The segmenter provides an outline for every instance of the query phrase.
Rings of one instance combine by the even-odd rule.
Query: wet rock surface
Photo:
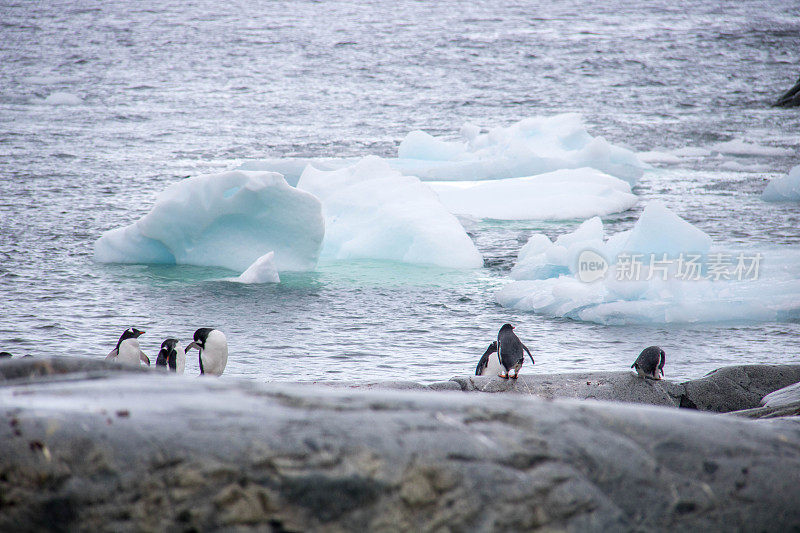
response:
[[[708,530],[790,530],[799,528],[800,424],[745,420],[683,410],[596,402],[556,401],[510,394],[463,394],[426,391],[370,390],[272,384],[262,385],[230,379],[203,379],[93,367],[90,380],[79,371],[72,380],[7,379],[0,388],[0,530],[131,530],[412,531],[567,530],[575,531]]]

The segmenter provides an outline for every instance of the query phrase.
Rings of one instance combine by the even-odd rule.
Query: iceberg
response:
[[[249,284],[280,283],[280,278],[274,262],[274,251],[270,252],[260,257],[237,278],[232,280],[240,283]]]
[[[308,165],[298,183],[298,189],[312,194],[321,200],[327,228],[321,256],[334,259],[373,259],[422,264],[429,264],[451,268],[478,268],[483,266],[482,257],[456,218],[443,206],[434,192],[416,177],[405,176],[394,170],[381,158],[370,156],[348,167],[326,171]]]
[[[296,187],[301,175],[307,166],[311,164],[317,169],[326,171],[337,170],[355,164],[360,159],[356,158],[271,158],[273,159],[255,160],[244,161],[236,170],[276,172],[282,174],[289,185]]]
[[[289,186],[279,173],[233,171],[224,173],[187,178],[170,186],[158,196],[152,209],[143,217],[131,225],[106,232],[94,244],[94,259],[100,262],[117,263],[159,263],[222,267],[242,272],[267,253],[274,251],[274,264],[278,271],[301,271],[314,269],[319,256],[325,230],[320,201],[312,195]]]
[[[488,219],[507,220],[548,220],[583,219],[597,215],[606,215],[627,210],[637,204],[637,197],[631,193],[631,186],[624,181],[592,168],[560,170],[534,176],[480,181],[432,181],[426,182],[437,194],[447,209],[454,214]]]
[[[787,175],[777,178],[771,180],[763,192],[761,197],[765,201],[771,202],[786,201],[800,201],[800,165],[792,168]]]
[[[624,180],[632,186],[649,166],[641,162],[635,152],[611,144],[601,137],[593,137],[587,131],[579,114],[563,114],[550,117],[536,117],[524,119],[510,126],[493,128],[481,135],[479,127],[469,124],[462,127],[457,141],[442,140],[420,130],[409,132],[399,146],[398,157],[384,160],[389,166],[405,175],[418,177],[424,181],[458,180],[463,181],[525,177],[557,170],[590,167]],[[295,185],[305,167],[311,165],[320,170],[338,170],[356,163],[352,158],[275,158],[262,160],[245,161],[238,169],[281,172],[290,184]]]
[[[420,131],[410,132],[399,146],[397,159],[391,165],[406,174],[413,174],[425,180],[471,180],[522,177],[564,169],[591,167],[634,184],[646,168],[633,151],[613,145],[601,137],[592,137],[587,131],[579,114],[570,113],[547,117],[537,117],[524,119],[510,126],[494,128],[482,135],[477,127],[465,126],[461,131],[462,141],[447,142]]]
[[[510,277],[515,280],[496,293],[496,301],[505,307],[556,317],[606,324],[655,324],[709,322],[797,320],[800,316],[800,251],[783,247],[770,250],[742,250],[737,254],[716,249],[709,236],[673,213],[662,202],[650,202],[632,229],[606,237],[601,220],[595,217],[583,223],[575,232],[564,235],[553,241],[543,235],[533,235],[521,250]]]

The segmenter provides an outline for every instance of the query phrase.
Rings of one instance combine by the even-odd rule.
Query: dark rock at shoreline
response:
[[[704,530],[791,530],[800,527],[800,425],[750,421],[682,410],[596,402],[548,401],[536,397],[355,389],[254,383],[230,379],[195,379],[109,366],[103,371],[94,366],[89,380],[84,367],[71,379],[38,381],[31,378],[8,380],[0,388],[0,530],[216,530],[517,531],[541,528],[580,531]]]
[[[798,79],[798,82],[790,89],[779,98],[773,105],[773,107],[795,107],[800,106],[800,79]]]

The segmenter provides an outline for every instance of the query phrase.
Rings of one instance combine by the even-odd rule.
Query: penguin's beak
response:
[[[188,353],[189,350],[193,348],[199,349],[199,347],[196,342],[192,342],[185,348],[184,353]]]

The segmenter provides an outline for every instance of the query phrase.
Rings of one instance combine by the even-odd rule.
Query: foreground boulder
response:
[[[418,391],[353,390],[291,385],[262,385],[230,379],[200,379],[98,366],[91,373],[35,375],[23,370],[0,386],[0,531],[48,528],[68,530],[270,530],[467,531],[555,529],[578,531],[697,530],[789,530],[800,526],[800,425],[757,422],[674,409],[592,402],[553,401],[517,396]],[[8,374],[9,365],[34,364],[19,361],[0,364],[0,373]]]

